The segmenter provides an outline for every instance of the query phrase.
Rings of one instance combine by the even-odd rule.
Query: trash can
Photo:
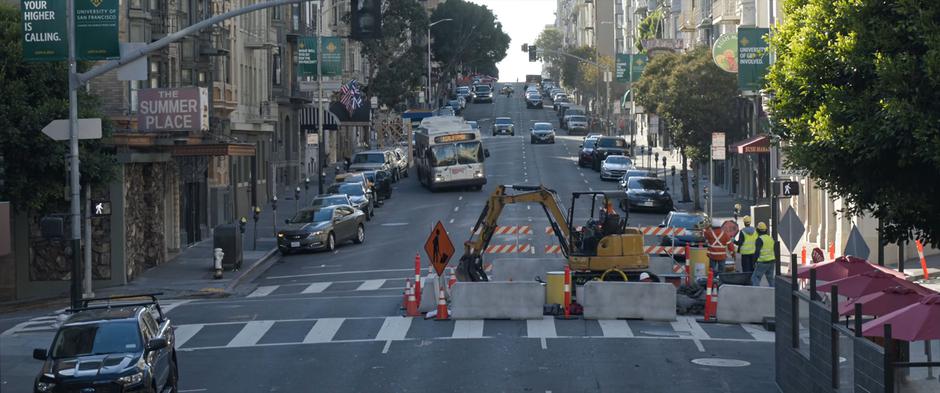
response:
[[[551,271],[547,273],[546,300],[546,304],[564,304],[564,271]]]
[[[692,269],[692,275],[696,278],[707,278],[710,267],[709,259],[707,255],[707,248],[704,247],[700,248],[691,248],[691,258],[690,258]]]
[[[213,233],[213,248],[222,248],[224,255],[222,262],[222,269],[237,270],[241,268],[243,257],[242,238],[238,224],[223,224],[215,227]],[[211,256],[209,260],[215,262]]]

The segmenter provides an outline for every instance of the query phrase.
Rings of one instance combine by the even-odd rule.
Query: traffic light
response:
[[[533,62],[537,61],[537,47],[533,45],[528,47],[529,53],[528,51],[529,57],[529,62]]]
[[[522,51],[524,52],[528,52],[529,45],[527,43],[523,43],[522,46]]]
[[[352,26],[352,38],[357,40],[381,38],[381,0],[351,0],[352,16],[351,24]]]

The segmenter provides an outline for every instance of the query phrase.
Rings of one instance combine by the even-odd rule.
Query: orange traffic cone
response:
[[[444,292],[444,288],[439,288],[439,294],[438,303],[437,316],[436,320],[440,321],[443,320],[449,320],[448,310]]]
[[[418,306],[410,279],[407,282],[407,287],[406,291],[408,295],[408,298],[406,306],[406,316],[413,317],[418,317],[422,314],[418,311]]]

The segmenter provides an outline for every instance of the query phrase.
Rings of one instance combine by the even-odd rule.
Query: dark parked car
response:
[[[34,349],[33,358],[43,361],[42,368],[34,383],[33,391],[38,393],[57,392],[145,392],[178,391],[178,373],[174,330],[169,319],[164,316],[156,298],[157,294],[146,294],[83,300],[83,307],[76,310],[60,326],[49,349]],[[148,301],[133,301],[140,297],[150,297]]]
[[[679,247],[683,247],[687,244],[705,243],[704,230],[709,224],[711,220],[703,213],[678,212],[674,211],[669,213],[663,222],[659,227],[676,227],[685,228],[686,232],[681,235],[671,235],[663,236],[660,243],[662,246]],[[673,259],[678,262],[685,262],[685,255],[673,255]]]
[[[390,199],[392,194],[392,176],[386,171],[367,171],[363,173],[372,184],[376,194],[379,200]]]
[[[508,134],[514,137],[514,126],[511,118],[507,117],[498,117],[494,119],[494,123],[492,129],[492,135],[495,136],[499,134]]]
[[[366,214],[366,220],[370,220],[374,215],[374,207],[375,203],[372,194],[362,182],[354,183],[335,183],[326,189],[328,194],[346,194],[350,199],[354,207],[362,211]]]
[[[595,147],[596,142],[599,137],[586,137],[580,147],[581,149],[579,153],[578,165],[582,167],[592,166],[593,155],[593,151]]]
[[[555,144],[555,130],[552,124],[547,122],[536,122],[530,130],[530,143],[534,144],[539,143],[548,143]]]
[[[673,201],[664,180],[651,177],[630,177],[627,181],[627,185],[626,190],[627,198],[621,201],[622,205],[629,203],[629,210],[653,210],[665,212],[673,211],[674,206]]]
[[[344,194],[331,194],[327,195],[320,195],[315,197],[311,203],[310,207],[315,208],[323,208],[331,206],[342,205],[353,205],[348,196]]]
[[[305,208],[296,213],[293,218],[285,220],[287,227],[279,230],[277,236],[278,249],[283,255],[294,251],[319,250],[334,251],[337,245],[350,240],[357,244],[361,244],[364,240],[364,226],[365,216],[363,212],[348,205],[337,205],[318,209],[312,208]]]
[[[592,152],[592,169],[599,171],[602,163],[608,155],[619,155],[630,156],[629,145],[623,137],[607,136],[603,136],[598,139]]]
[[[655,178],[656,176],[655,172],[649,170],[641,169],[630,169],[620,178],[619,182],[622,189],[626,189],[628,180],[631,177],[650,177]]]

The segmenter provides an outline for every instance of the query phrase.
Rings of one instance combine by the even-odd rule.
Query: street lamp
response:
[[[427,86],[426,97],[429,110],[432,108],[431,103],[431,27],[443,22],[453,21],[453,19],[449,18],[445,18],[433,22],[428,25],[427,35],[428,55],[428,64]]]

